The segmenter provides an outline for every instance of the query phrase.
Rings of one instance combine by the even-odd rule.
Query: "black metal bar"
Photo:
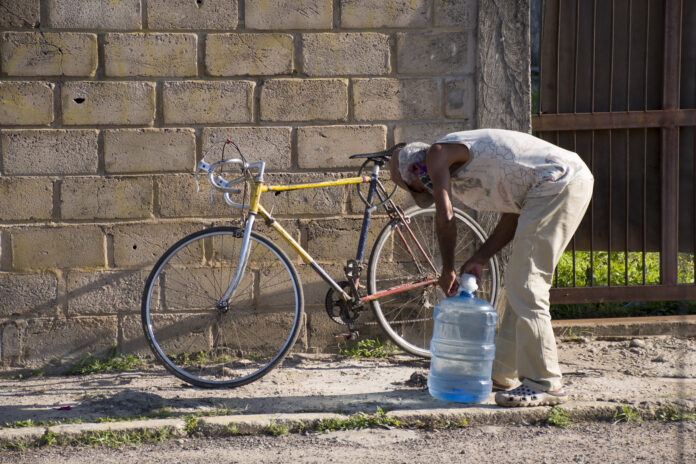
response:
[[[594,284],[594,201],[591,201],[590,206],[590,280],[589,285],[591,288]],[[593,175],[595,175],[594,168],[595,142],[595,131],[591,131],[591,148],[590,165],[590,169]]]
[[[624,260],[625,264],[624,275],[624,285],[629,285],[628,275],[629,263],[629,205],[629,200],[630,170],[629,172],[630,164],[630,130],[626,128],[626,154],[625,187],[625,253]]]
[[[642,284],[646,286],[646,264],[647,242],[647,223],[646,225],[647,217],[647,135],[648,129],[644,128],[644,141],[643,164],[643,187],[642,210]]]
[[[696,285],[690,284],[682,284],[678,285],[661,285],[596,287],[556,288],[551,289],[550,297],[551,304],[570,304],[575,303],[641,301],[688,300],[696,300]]]
[[[611,255],[612,249],[612,183],[613,139],[612,141],[613,132],[610,128],[609,133],[609,142],[608,159],[609,165],[608,170],[609,174],[608,179],[608,228],[607,251],[607,282],[610,287],[612,284],[611,271],[612,263],[612,259]]]
[[[661,167],[661,188],[662,192],[661,203],[661,282],[664,286],[677,284],[678,255],[678,178],[679,130],[677,126],[662,128]],[[681,40],[681,0],[666,0],[665,9],[664,65],[663,72],[663,109],[679,109],[679,99]]]

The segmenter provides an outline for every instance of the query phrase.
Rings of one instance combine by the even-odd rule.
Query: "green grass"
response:
[[[615,424],[623,422],[642,422],[642,418],[640,412],[636,410],[630,406],[620,406],[615,412],[612,420],[612,424]]]
[[[660,254],[655,252],[642,253],[636,252],[614,252],[610,255],[606,252],[592,252],[576,251],[573,263],[573,252],[564,252],[557,267],[554,287],[569,287],[606,286],[610,283],[617,286],[630,285],[643,285],[643,270],[645,267],[645,285],[655,285],[660,283]],[[551,306],[551,315],[555,319],[656,316],[667,315],[696,314],[696,301],[659,301],[655,302],[623,302],[555,305]],[[679,257],[678,281],[685,284],[694,283],[694,255],[681,253]],[[611,261],[611,272],[609,272],[609,261]],[[575,276],[573,279],[573,269],[575,269]],[[592,260],[592,269],[589,267]]]
[[[282,424],[279,424],[272,420],[269,425],[264,428],[263,433],[273,436],[279,436],[288,434],[290,431],[288,427]]]
[[[24,420],[5,423],[1,426],[4,428],[15,428],[38,427],[48,427],[56,425],[81,423],[84,421],[80,418],[65,418],[67,419],[53,420],[36,420],[28,419]]]
[[[72,375],[86,375],[118,371],[127,371],[139,368],[143,365],[143,360],[132,355],[116,355],[116,346],[113,346],[105,359],[99,359],[90,354],[86,357],[75,362],[67,374]]]
[[[185,417],[185,426],[184,428],[188,436],[192,436],[202,431],[202,425],[200,421],[199,417],[193,415],[189,415]]]
[[[335,418],[318,421],[314,429],[319,432],[323,432],[349,430],[355,430],[379,427],[397,428],[403,425],[399,420],[387,417],[385,412],[380,408],[373,414],[358,413],[350,416],[347,419]]]
[[[339,345],[339,352],[344,356],[356,358],[386,358],[395,351],[394,346],[388,342],[384,345],[379,339],[366,339],[355,342],[350,342]]]
[[[655,418],[664,422],[673,422],[688,421],[692,421],[696,420],[696,414],[689,412],[683,411],[679,409],[674,406],[668,406],[658,410],[655,414]]]
[[[554,406],[550,411],[547,419],[546,420],[547,424],[558,427],[566,427],[572,424],[571,416],[566,412],[559,406]]]

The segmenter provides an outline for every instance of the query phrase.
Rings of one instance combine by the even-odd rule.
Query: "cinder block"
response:
[[[362,159],[349,159],[350,155],[361,153],[375,152],[386,149],[386,126],[380,125],[373,126],[324,126],[302,127],[298,128],[297,137],[298,165],[302,168],[316,169],[358,167],[366,160]]]
[[[5,32],[0,39],[0,63],[4,72],[11,76],[49,76],[94,77],[97,66],[97,34],[66,32]]]
[[[198,176],[200,191],[196,191],[195,178],[189,174],[169,175],[159,176],[156,181],[158,186],[159,196],[159,212],[162,217],[227,217],[237,215],[236,210],[226,204],[222,194],[217,191],[213,191],[213,201],[211,205],[210,186],[206,177],[201,175]],[[232,195],[233,200],[241,202],[241,195]]]
[[[36,317],[45,315],[57,306],[57,277],[53,274],[34,274],[0,273],[0,316],[5,317],[17,316],[28,317]]]
[[[245,28],[250,29],[270,30],[277,29],[331,29],[333,25],[333,0],[245,0]]]
[[[450,118],[473,119],[475,111],[475,90],[473,77],[468,78],[448,80],[445,85],[446,98],[445,105],[445,115]]]
[[[374,79],[355,79],[353,89],[353,103],[355,119],[361,121],[374,121],[385,120],[389,121],[410,120],[426,120],[439,118],[440,102],[440,92],[437,80],[429,79],[404,79],[376,78]]]
[[[15,321],[8,321],[0,326],[1,342],[1,348],[2,360],[5,365],[21,365],[22,357],[22,343],[26,326],[26,322],[22,320],[17,320]]]
[[[261,89],[260,104],[260,112],[262,121],[313,121],[320,120],[341,121],[346,119],[348,114],[348,82],[344,79],[273,79],[266,82]]]
[[[347,195],[347,188],[355,188],[348,186],[335,186],[297,190],[284,192],[277,196],[270,194],[262,196],[262,203],[268,211],[273,206],[274,215],[282,216],[286,215],[312,217],[331,215],[341,215],[345,210],[345,203]],[[333,173],[323,172],[319,174],[301,173],[289,173],[269,174],[266,179],[267,183],[271,185],[302,184],[328,181],[343,178],[349,176]]]
[[[156,224],[127,224],[115,226],[107,232],[113,235],[114,259],[114,265],[119,268],[145,267],[151,269],[166,250],[175,243],[189,234],[206,227],[206,224],[198,223],[174,223],[168,222]]]
[[[426,27],[430,25],[429,1],[424,0],[341,0],[341,26],[345,28],[386,28],[409,27]]]
[[[83,315],[100,315],[115,314],[119,312],[138,312],[140,308],[140,302],[144,283],[147,276],[147,271],[100,271],[86,272],[72,271],[67,274],[68,316]]]
[[[150,217],[152,206],[153,187],[150,178],[140,177],[127,178],[123,177],[70,177],[63,180],[61,188],[61,218],[66,219],[130,219]]]
[[[265,162],[267,171],[280,170],[288,170],[291,166],[291,127],[223,127],[221,128],[205,128],[202,132],[203,154],[215,143],[224,141],[228,139],[238,146],[248,162]],[[235,158],[239,156],[233,146],[226,145],[225,150],[225,158]],[[221,148],[217,147],[209,155],[210,159],[221,155]]]
[[[4,221],[46,220],[51,218],[53,205],[52,180],[45,178],[30,178],[0,177],[0,217]]]
[[[104,149],[105,169],[107,173],[141,173],[164,172],[192,172],[195,167],[195,158],[196,144],[194,131],[190,129],[120,129],[104,131]]]
[[[105,72],[107,76],[122,77],[152,77],[157,76],[180,77],[197,76],[197,36],[193,34],[167,33],[111,33],[105,35],[104,42],[105,66]]]
[[[454,132],[473,129],[473,122],[467,122],[465,123],[437,123],[421,124],[397,125],[394,130],[394,142],[396,143],[420,141],[431,144],[448,134]]]
[[[97,144],[97,130],[14,130],[0,132],[0,144],[2,152],[2,167],[5,175],[38,175],[89,174],[96,173],[98,165]]]
[[[249,81],[178,81],[165,83],[163,91],[164,105],[164,123],[173,124],[241,123],[253,121],[253,90],[256,83]]]
[[[47,26],[52,28],[126,30],[141,29],[142,25],[141,0],[46,0],[47,15]]]
[[[308,76],[368,75],[382,75],[387,74],[391,71],[390,58],[389,35],[383,34],[367,32],[363,33],[332,33],[302,34],[302,51],[304,59],[303,70]]]
[[[458,27],[468,29],[475,29],[477,24],[477,0],[434,0],[434,17],[436,26],[447,26]]]
[[[119,344],[120,350],[126,353],[130,353],[135,355],[152,356],[152,352],[146,339],[143,334],[143,330],[142,321],[140,315],[120,315],[118,319],[120,337]]]
[[[101,267],[105,266],[104,236],[100,229],[94,226],[66,226],[64,227],[26,227],[12,229],[10,233],[12,246],[13,269],[24,270],[55,268],[62,269],[88,267]]]
[[[54,83],[36,82],[2,81],[0,85],[0,125],[49,125],[53,120],[53,93]]]
[[[177,0],[147,0],[147,20],[149,29],[163,29],[167,30],[174,29],[232,30],[237,28],[238,20],[238,0],[207,0],[203,1]]]
[[[307,223],[307,250],[315,260],[330,262],[337,260],[342,262],[348,259],[355,259],[360,235],[362,219],[340,218],[342,219],[314,220]],[[376,227],[369,227],[366,254],[369,258],[370,246],[375,240],[380,229]]]
[[[474,60],[475,38],[473,30],[465,32],[432,32],[424,33],[418,32],[397,34],[397,50],[398,70],[399,74],[436,74],[455,75],[473,73],[475,66]]]
[[[293,70],[293,36],[288,34],[255,34],[244,33],[240,34],[209,34],[206,38],[206,48],[205,63],[207,73],[212,76],[239,76],[254,75],[258,76],[284,74],[290,74]]]
[[[103,317],[77,317],[66,319],[53,318],[49,319],[36,319],[28,320],[22,346],[23,362],[29,364],[43,364],[52,360],[58,360],[66,364],[91,354],[98,357],[106,355],[111,348],[117,344],[117,320],[115,316],[105,316]]]
[[[154,84],[149,82],[103,82],[76,81],[62,83],[61,98],[64,125],[84,125],[107,124],[130,125],[152,125],[155,115],[155,93]]]
[[[40,0],[24,0],[22,1],[7,1],[2,3],[2,6],[5,11],[0,16],[0,28],[35,28],[39,27],[40,17]]]
[[[317,309],[323,310],[325,307],[325,297],[330,287],[316,272],[310,265],[302,263],[295,266],[302,284],[306,310]],[[345,262],[342,262],[337,259],[335,264],[323,263],[322,266],[327,273],[337,282],[346,280],[344,270]],[[328,319],[328,315],[324,312],[325,317]]]

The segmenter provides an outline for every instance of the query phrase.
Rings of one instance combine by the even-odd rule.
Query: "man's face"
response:
[[[399,154],[400,148],[394,150],[390,159],[389,168],[392,180],[400,187],[408,191],[412,191],[420,193],[423,192],[428,192],[425,186],[418,177],[418,176],[425,166],[420,163],[415,163],[409,166],[409,171],[414,174],[414,178],[408,184],[403,180],[399,171]]]

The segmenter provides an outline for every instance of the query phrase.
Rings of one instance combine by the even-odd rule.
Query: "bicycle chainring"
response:
[[[344,301],[338,293],[333,288],[329,288],[325,298],[325,308],[329,317],[337,324],[346,325],[351,325],[357,320],[360,314],[359,308],[355,308],[351,301]],[[352,288],[350,282],[346,281],[340,281],[338,283],[344,291],[350,295],[352,292]]]

